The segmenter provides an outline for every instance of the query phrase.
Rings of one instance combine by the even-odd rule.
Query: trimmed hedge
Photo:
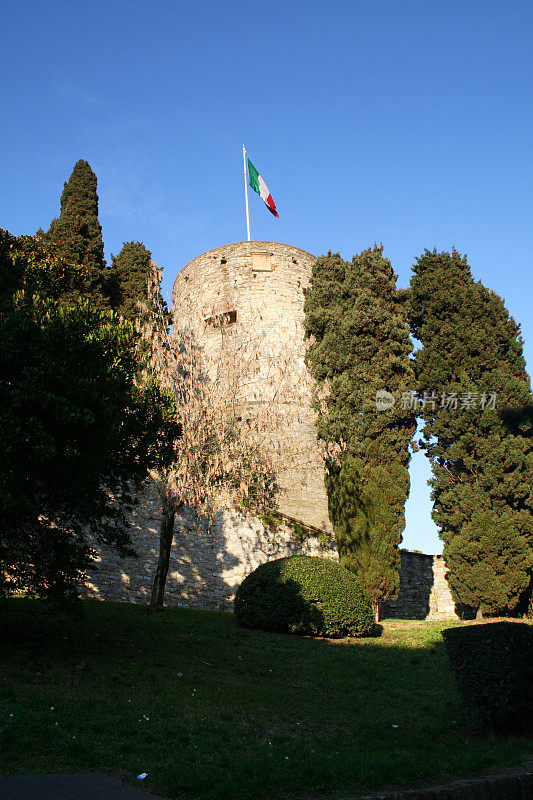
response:
[[[245,626],[280,632],[338,637],[347,635],[362,636],[371,632],[374,624],[371,606],[360,583],[353,574],[335,562],[317,557],[293,556],[266,562],[245,578],[236,593],[234,609],[238,621]]]
[[[498,622],[445,629],[442,633],[453,672],[465,720],[473,725],[499,732],[521,732],[531,727],[533,720],[533,626],[516,622]]]

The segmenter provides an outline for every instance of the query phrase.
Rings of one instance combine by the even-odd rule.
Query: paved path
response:
[[[88,774],[66,775],[61,774],[45,775],[26,775],[0,776],[0,800],[162,800],[139,787],[126,784],[122,785],[121,781],[103,774],[89,773]]]

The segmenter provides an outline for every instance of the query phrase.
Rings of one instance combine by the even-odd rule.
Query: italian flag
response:
[[[248,165],[249,183],[252,189],[259,194],[261,198],[265,203],[268,209],[275,217],[279,217],[274,201],[263,179],[248,157],[247,161]]]

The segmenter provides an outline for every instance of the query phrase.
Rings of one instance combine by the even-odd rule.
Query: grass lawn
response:
[[[149,773],[142,787],[168,798],[196,798],[345,797],[377,789],[425,784],[482,773],[498,766],[518,764],[533,748],[530,738],[469,738],[461,727],[455,692],[440,633],[443,623],[385,623],[382,638],[338,641],[292,637],[240,629],[229,613],[170,609],[161,615],[146,616],[143,606],[83,601],[81,619],[53,618],[41,602],[14,597],[0,615],[2,631],[0,655],[0,773],[5,774],[35,772],[102,772],[134,780],[137,773]]]

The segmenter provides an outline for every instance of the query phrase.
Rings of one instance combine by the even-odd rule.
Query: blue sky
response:
[[[366,2],[355,0],[273,0],[269,2],[153,0],[75,2],[3,0],[0,30],[3,123],[0,127],[0,225],[16,234],[32,233],[58,215],[61,189],[78,158],[86,158],[96,172],[106,257],[118,253],[124,241],[142,240],[164,271],[164,291],[169,292],[177,272],[188,260],[213,247],[246,238],[243,192],[242,142],[273,193],[281,218],[273,219],[255,194],[251,199],[252,238],[287,242],[318,255],[331,249],[347,257],[379,241],[399,276],[398,285],[407,286],[413,261],[426,247],[466,252],[475,277],[504,297],[509,310],[522,327],[530,373],[533,362],[532,282],[533,217],[533,5],[513,0]],[[429,515],[427,470],[422,453],[415,459],[404,546],[439,553],[441,546]]]

